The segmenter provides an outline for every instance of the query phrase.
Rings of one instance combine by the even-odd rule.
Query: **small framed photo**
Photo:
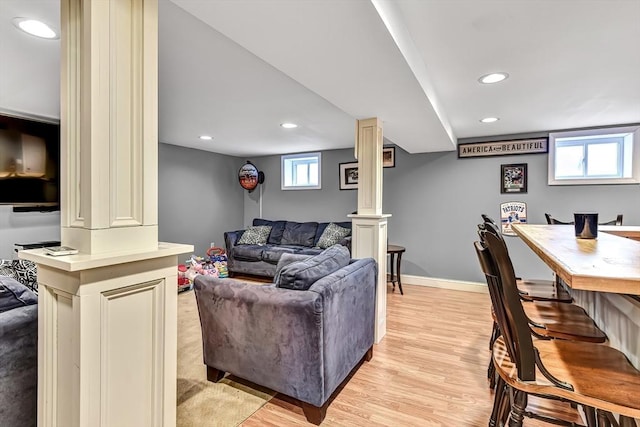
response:
[[[383,167],[386,168],[391,168],[395,167],[395,148],[396,147],[393,146],[389,147],[383,147],[383,153],[382,151],[383,159]]]
[[[522,164],[505,164],[501,165],[501,193],[527,193],[527,186],[528,182],[527,171],[527,163]]]
[[[339,163],[340,185],[340,190],[350,190],[358,188],[358,162],[351,162],[349,163]]]

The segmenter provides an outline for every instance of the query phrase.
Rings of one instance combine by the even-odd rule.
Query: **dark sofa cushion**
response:
[[[318,226],[314,240],[313,246],[317,246],[319,240],[326,228],[331,222],[322,222],[324,223],[319,223]],[[352,222],[350,221],[345,221],[343,222],[332,222],[335,224],[341,227],[352,229]]]
[[[272,227],[267,243],[270,244],[281,244],[281,241],[285,227],[287,221],[283,220],[272,221],[259,218],[254,218],[253,223],[254,226],[259,226],[264,225]]]
[[[318,280],[332,273],[349,264],[350,258],[350,253],[346,247],[339,245],[334,245],[318,255],[314,256],[302,261],[293,262],[281,268],[278,268],[278,273],[274,280],[277,287],[298,290],[307,290]]]
[[[37,303],[37,296],[24,285],[12,278],[3,276],[0,276],[0,313],[11,310],[15,308],[35,304]]]
[[[265,248],[269,248],[269,246],[261,245],[238,245],[233,248],[233,257],[237,259],[243,260],[254,261],[261,261],[262,259]]]
[[[296,245],[310,247],[314,246],[315,237],[318,226],[318,222],[307,222],[301,223],[288,221],[285,226],[281,242],[284,245]]]
[[[269,245],[262,253],[262,260],[269,263],[274,264],[278,263],[283,254],[292,254],[296,252],[294,249],[286,247]]]

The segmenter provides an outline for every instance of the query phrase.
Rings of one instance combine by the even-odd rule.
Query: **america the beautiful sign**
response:
[[[545,136],[544,138],[539,138],[516,140],[497,141],[489,142],[463,143],[458,145],[458,158],[488,157],[493,156],[514,155],[523,154],[548,153],[548,140]]]
[[[501,203],[500,208],[501,230],[503,235],[516,236],[515,232],[512,229],[510,225],[520,223],[527,223],[527,208],[525,202],[512,201],[512,202]]]

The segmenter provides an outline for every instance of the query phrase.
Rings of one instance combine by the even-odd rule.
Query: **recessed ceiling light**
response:
[[[202,140],[212,140],[213,138],[212,136],[206,135],[201,135],[199,138]]]
[[[480,120],[480,122],[485,123],[491,123],[495,122],[499,120],[499,118],[493,117],[488,117]]]
[[[42,38],[49,39],[57,39],[58,35],[51,27],[43,22],[34,19],[24,18],[19,17],[13,19],[14,25],[21,30],[31,35]]]
[[[298,126],[297,124],[293,123],[281,123],[280,126],[287,129],[297,128]]]
[[[500,82],[508,78],[509,76],[507,73],[503,72],[500,72],[496,73],[491,73],[483,76],[478,79],[479,82],[485,84],[490,84]]]

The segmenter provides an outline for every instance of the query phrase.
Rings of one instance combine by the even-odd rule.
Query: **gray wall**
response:
[[[295,221],[346,221],[348,215],[357,209],[357,190],[339,190],[339,163],[355,161],[352,149],[326,151],[322,152],[321,166],[322,170],[322,190],[281,190],[280,156],[269,156],[246,159],[252,161],[258,169],[265,173],[265,182],[262,186],[262,194],[263,218],[272,220],[283,219]],[[260,188],[251,193],[245,192],[244,201],[245,205],[244,214],[245,225],[250,225],[253,219],[259,216]]]
[[[506,201],[522,201],[527,203],[529,223],[545,223],[544,213],[548,212],[560,219],[571,220],[573,212],[583,210],[599,212],[602,220],[614,219],[618,213],[624,214],[624,224],[640,225],[640,185],[588,186],[547,186],[547,154],[542,154],[466,159],[457,159],[456,152],[417,154],[411,155],[396,147],[396,168],[384,168],[384,189],[383,212],[392,214],[388,229],[389,242],[406,246],[407,250],[403,258],[403,274],[459,280],[483,281],[471,243],[477,238],[476,225],[481,221],[480,214],[486,213],[499,221],[499,204]],[[280,191],[280,155],[254,159],[254,163],[268,175],[263,197],[263,217],[268,219],[315,220],[341,220],[358,206],[356,191],[339,191],[338,186],[338,162],[353,161],[352,150],[323,151],[323,168],[322,190]],[[527,277],[550,278],[551,274],[544,264],[516,237],[506,237],[517,273]],[[528,163],[528,194],[505,195],[500,193],[500,164]],[[257,192],[245,195],[245,225],[258,215],[258,199]]]
[[[46,213],[36,212],[14,213],[11,205],[0,205],[0,258],[5,259],[10,259],[14,258],[14,243],[27,243],[54,240],[60,240],[60,211]]]
[[[219,246],[224,246],[223,232],[238,229],[243,227],[243,190],[238,183],[237,172],[243,162],[238,158],[161,143],[159,147],[159,173],[158,190],[159,240],[163,241],[193,244],[197,255],[204,255],[212,242]]]

